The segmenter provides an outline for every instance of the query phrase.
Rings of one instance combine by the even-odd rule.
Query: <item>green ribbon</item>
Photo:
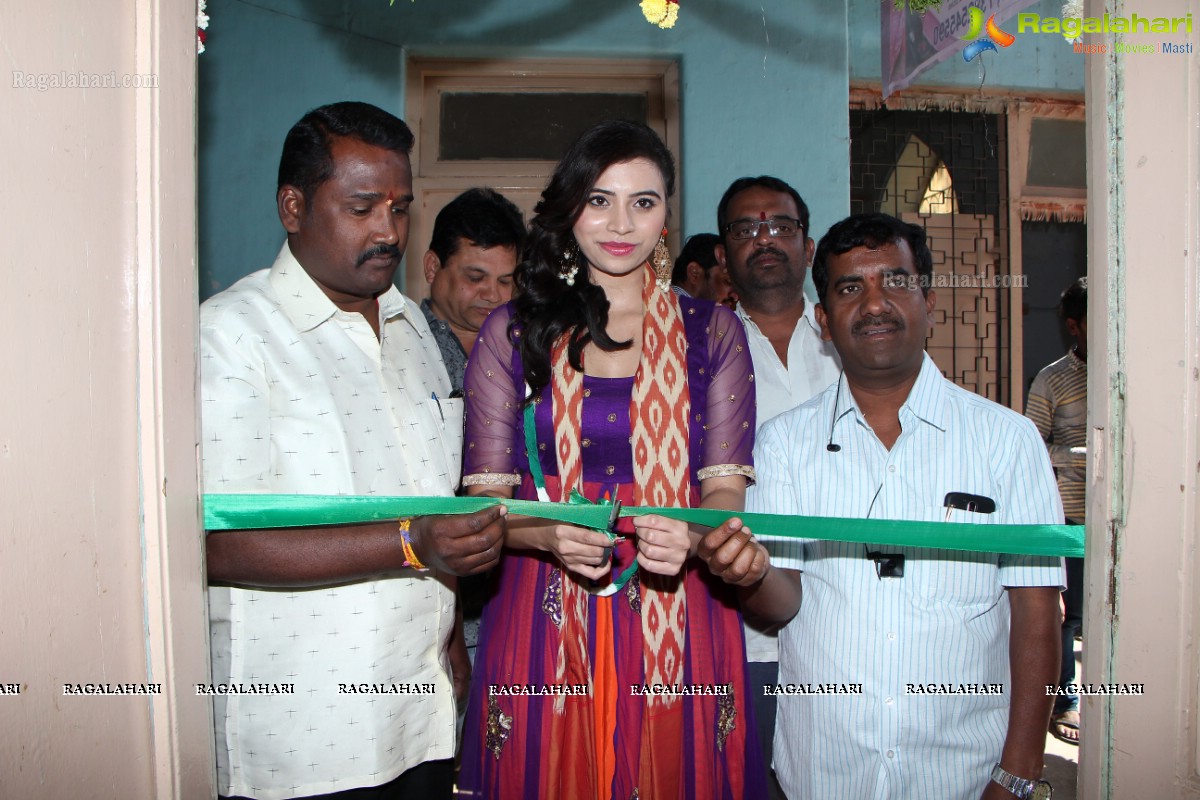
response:
[[[598,530],[609,537],[610,547],[615,546],[618,537],[616,533],[607,526],[613,521],[612,514],[612,502],[608,499],[602,499],[596,504],[576,489],[572,489],[568,497],[568,504],[575,505],[595,505],[606,508],[608,512],[604,528]],[[634,561],[614,579],[606,590],[601,593],[606,596],[621,590],[636,573],[638,568],[637,562]],[[618,512],[618,518],[624,515]]]
[[[533,402],[526,404],[523,413],[527,460],[531,477],[540,495],[545,495],[545,480],[538,453],[536,430],[535,407]],[[637,562],[630,564],[602,593],[606,595],[614,593],[624,587],[637,571]],[[608,528],[611,517],[611,500],[602,500],[600,505],[609,507],[608,515],[603,526],[585,525],[605,533],[608,537],[611,544],[615,545],[617,534]],[[594,504],[574,487],[567,498],[570,505],[585,505]],[[545,514],[532,513],[527,516],[558,519]]]
[[[1067,557],[1084,557],[1084,527],[1063,525],[1003,525],[793,516],[695,508],[660,508],[622,506],[620,518],[652,514],[716,528],[734,515],[758,535],[978,552]],[[604,504],[558,503],[485,497],[397,497],[247,494],[205,494],[203,499],[205,529],[212,531],[352,524],[423,515],[472,513],[501,503],[513,513],[607,532],[611,508]]]

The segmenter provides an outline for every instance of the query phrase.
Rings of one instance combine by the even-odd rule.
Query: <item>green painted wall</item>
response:
[[[745,174],[773,173],[795,185],[812,207],[814,230],[821,231],[848,211],[848,71],[845,3],[811,0],[766,5],[738,0],[683,0],[677,27],[664,31],[645,22],[636,0],[397,0],[390,8],[386,0],[209,0],[209,50],[200,57],[200,226],[201,294],[206,297],[251,271],[270,264],[283,239],[273,200],[279,151],[288,128],[308,109],[333,100],[362,99],[401,114],[403,107],[403,67],[406,54],[457,56],[554,56],[675,58],[680,64],[682,117],[680,165],[683,231],[687,234],[715,228],[715,204],[730,181]]]
[[[199,62],[200,284],[205,298],[251,271],[270,264],[283,238],[274,203],[277,163],[285,132],[308,108],[343,99],[362,99],[403,114],[405,55],[641,57],[676,58],[680,64],[682,116],[680,191],[684,234],[715,229],[715,205],[725,187],[740,175],[774,174],[794,184],[809,203],[817,236],[848,211],[848,80],[879,80],[879,4],[873,0],[791,0],[769,4],[739,0],[683,0],[677,27],[664,31],[645,22],[635,0],[394,0],[288,0],[209,0],[209,45]],[[987,86],[1082,90],[1082,59],[1051,37],[1026,37],[988,63]],[[954,57],[927,74],[923,84],[978,86],[979,68]],[[1030,10],[1057,14],[1055,0],[1046,0]]]

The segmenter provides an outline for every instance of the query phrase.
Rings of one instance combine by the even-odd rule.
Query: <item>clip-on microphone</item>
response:
[[[832,442],[834,429],[837,419],[837,411],[840,398],[840,393],[841,383],[844,372],[840,372],[839,376],[837,389],[835,395],[835,404],[831,420],[829,436],[829,441],[827,445],[827,451],[833,453],[840,452],[841,446]]]

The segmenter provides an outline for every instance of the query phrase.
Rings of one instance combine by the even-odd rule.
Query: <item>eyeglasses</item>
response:
[[[785,216],[781,216],[763,220],[745,219],[736,220],[725,225],[725,230],[734,240],[744,240],[758,237],[761,226],[767,225],[770,236],[780,238],[791,238],[803,233],[803,229],[799,220]]]

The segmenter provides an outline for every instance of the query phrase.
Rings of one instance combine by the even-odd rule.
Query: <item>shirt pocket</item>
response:
[[[445,460],[446,467],[452,486],[457,488],[461,480],[464,424],[465,401],[461,398],[433,398],[422,401],[424,415],[433,420],[439,433],[435,449]]]
[[[999,580],[998,555],[993,553],[925,548],[912,550],[906,564],[906,576],[913,578],[913,592],[927,603],[961,607],[990,607],[1000,598],[1003,588]],[[988,542],[991,515],[952,509],[948,520],[945,506],[930,509],[928,518],[943,521],[974,524],[978,529],[977,541]]]

